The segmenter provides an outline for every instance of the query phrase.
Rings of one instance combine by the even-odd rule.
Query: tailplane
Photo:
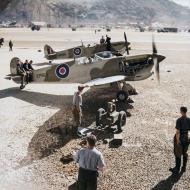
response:
[[[19,58],[15,57],[11,60],[10,65],[10,74],[13,76],[18,74],[17,71],[17,65],[20,60]]]
[[[20,60],[19,58],[15,57],[11,60],[10,65],[10,74],[5,77],[5,79],[10,80],[12,79],[15,83],[20,83],[21,82],[21,78],[18,74],[17,69],[17,65]]]

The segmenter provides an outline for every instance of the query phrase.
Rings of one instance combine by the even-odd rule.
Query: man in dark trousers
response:
[[[28,67],[30,71],[33,71],[34,70],[32,65],[33,63],[32,59],[31,61],[30,59]]]
[[[21,87],[25,86],[24,85],[26,74],[26,73],[23,67],[23,63],[19,60],[17,64],[17,74],[21,76]]]
[[[106,44],[107,46],[106,47],[107,51],[111,51],[111,38],[106,35]]]
[[[13,43],[10,39],[9,44],[9,51],[13,51]]]
[[[95,148],[97,139],[96,138],[94,135],[89,135],[91,136],[87,136],[87,148],[84,148],[78,151],[76,155],[74,157],[75,161],[79,164],[78,183],[78,190],[97,190],[97,186],[98,170],[102,170],[105,166],[104,159],[101,152],[100,152]]]
[[[0,38],[0,49],[1,47],[2,45],[3,47],[4,39],[4,38]]]
[[[29,81],[30,77],[30,71],[28,67],[29,63],[28,60],[24,60],[26,61],[24,62],[23,67],[26,73],[26,80],[27,84],[28,84],[30,80]]]
[[[179,174],[180,170],[181,169],[181,172],[185,172],[186,170],[187,163],[188,157],[187,150],[188,152],[189,143],[188,132],[190,129],[190,118],[187,117],[187,108],[185,107],[181,107],[180,110],[181,116],[178,120],[177,118],[176,127],[176,133],[174,139],[174,153],[176,162],[176,166],[174,168],[170,169],[170,171],[177,175]],[[183,164],[182,169],[181,166],[181,158],[183,155]]]
[[[33,62],[31,59],[28,63],[28,67],[29,77],[29,82],[32,82],[33,80],[33,69],[34,71],[33,65],[32,67]]]

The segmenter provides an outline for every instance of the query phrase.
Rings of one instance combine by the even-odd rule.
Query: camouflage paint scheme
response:
[[[53,64],[49,63],[41,63],[33,64],[34,69],[33,74],[33,83],[52,83],[50,82],[59,83],[79,83],[83,84],[95,79],[117,76],[124,76],[124,81],[136,81],[143,80],[150,77],[153,74],[152,71],[154,65],[153,58],[157,57],[159,63],[165,59],[165,57],[161,55],[147,54],[131,56],[124,56],[116,57],[96,62],[92,63],[84,64],[79,64],[74,61],[75,60],[58,64],[54,63]],[[17,83],[20,83],[20,76],[17,75],[16,66],[19,59],[14,57],[11,61],[10,66],[11,74],[8,76]],[[61,73],[61,77],[57,76]],[[114,82],[119,82],[118,80]]]
[[[57,52],[54,51],[49,45],[45,45],[44,48],[44,50],[45,58],[49,60],[67,59],[71,58],[71,59],[83,57],[88,57],[86,58],[94,57],[95,54],[99,52],[107,51],[107,45],[105,44],[96,44],[96,45],[91,47],[91,46],[86,47],[84,46],[80,46]],[[123,54],[125,53],[126,49],[126,42],[122,42],[123,41],[119,42],[115,42],[111,43],[112,48],[112,52],[118,53],[122,55]],[[74,52],[78,50],[79,51],[80,49],[80,53],[76,53]],[[127,41],[128,46],[130,45],[129,41],[128,43]]]

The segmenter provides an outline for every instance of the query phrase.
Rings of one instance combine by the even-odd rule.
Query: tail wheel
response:
[[[128,98],[128,93],[122,90],[123,91],[119,91],[116,96],[117,100],[120,101],[126,101]]]
[[[96,118],[96,125],[97,127],[103,125],[101,123],[102,115],[105,114],[105,110],[102,108],[101,108],[97,111]]]
[[[22,91],[25,87],[25,85],[21,85],[20,88]]]
[[[121,129],[124,125],[125,127],[127,115],[126,114],[124,111],[122,111],[119,113],[118,120],[118,130],[122,130]]]

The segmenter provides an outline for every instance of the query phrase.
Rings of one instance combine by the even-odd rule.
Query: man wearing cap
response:
[[[106,49],[107,51],[111,51],[111,38],[106,35]]]
[[[84,148],[78,151],[74,157],[74,160],[79,164],[78,181],[78,189],[81,190],[97,190],[97,183],[98,171],[103,169],[105,166],[104,157],[103,159],[102,153],[95,148],[97,139],[96,138],[94,135],[91,135],[87,137],[87,148]]]
[[[82,113],[82,92],[84,88],[84,86],[78,86],[78,91],[76,92],[75,93],[73,97],[73,108],[72,113],[73,111],[74,128],[74,129],[77,134],[77,130],[80,125],[81,125]]]

